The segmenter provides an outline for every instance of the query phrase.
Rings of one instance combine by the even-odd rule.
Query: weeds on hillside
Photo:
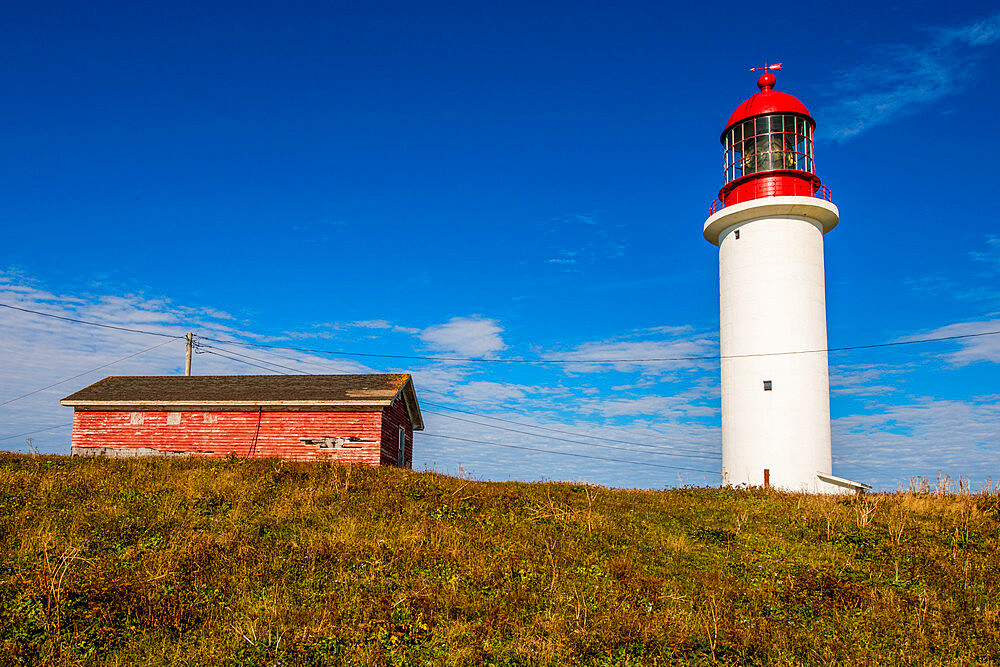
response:
[[[626,491],[571,484],[486,483],[410,471],[258,460],[112,460],[0,455],[0,664],[408,665],[925,664],[990,664],[1000,658],[1000,554],[1000,494],[995,491],[949,495],[939,485],[896,494],[833,498],[728,489],[682,489],[658,492]]]

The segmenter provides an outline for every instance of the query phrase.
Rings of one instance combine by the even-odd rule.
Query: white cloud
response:
[[[417,328],[401,326],[384,319],[374,319],[349,322],[337,322],[315,323],[306,331],[285,331],[282,338],[296,340],[317,338],[330,339],[341,337],[341,332],[353,329],[384,330],[411,335],[418,335],[421,330]]]
[[[897,481],[907,482],[909,477],[919,475],[933,479],[940,472],[956,478],[965,475],[980,483],[988,475],[998,475],[1000,466],[1000,396],[979,396],[966,400],[941,400],[927,397],[914,399],[907,404],[879,406],[873,413],[844,416],[834,420],[833,425],[835,471],[857,469],[864,482],[866,477],[884,488],[895,488]]]
[[[420,339],[432,349],[454,353],[466,357],[493,357],[506,347],[500,335],[504,331],[496,320],[477,316],[470,317],[454,317],[445,323],[426,328],[420,334]]]
[[[401,326],[384,319],[377,319],[373,320],[363,320],[351,322],[344,325],[345,327],[369,329],[378,329],[392,330],[393,332],[402,333],[413,335],[419,334],[421,330],[418,328]]]
[[[888,394],[899,390],[896,386],[889,384],[884,384],[885,378],[891,378],[912,369],[911,365],[865,364],[838,364],[830,366],[830,389],[833,396],[847,395],[854,396],[872,396]]]
[[[716,415],[719,411],[718,407],[702,404],[694,404],[689,400],[693,397],[687,393],[671,395],[652,395],[633,398],[623,398],[601,399],[588,402],[594,411],[605,417],[636,416],[656,416],[666,418],[689,417],[707,417]]]
[[[975,260],[985,262],[992,266],[990,268],[1000,269],[1000,236],[989,235],[986,242],[987,246],[987,251],[974,251],[970,252],[970,256]]]
[[[717,485],[720,454],[717,430],[710,427],[664,428],[646,418],[625,421],[614,425],[594,423],[591,419],[551,418],[533,411],[528,413],[499,410],[490,415],[509,421],[495,422],[462,413],[426,414],[427,433],[507,445],[525,446],[543,451],[511,449],[496,445],[476,444],[417,434],[418,442],[430,465],[446,459],[452,473],[458,467],[478,478],[485,470],[492,479],[588,481],[592,483],[641,488],[660,488],[680,484]],[[652,463],[650,467],[633,465],[624,461]],[[692,468],[697,470],[680,470],[676,468]]]
[[[394,326],[389,321],[382,319],[378,319],[374,320],[367,320],[351,322],[347,326],[362,328],[377,329],[390,329]]]
[[[973,79],[973,67],[985,48],[1000,42],[1000,13],[963,26],[932,30],[929,41],[918,46],[900,44],[879,45],[870,63],[840,74],[826,90],[831,100],[823,114],[827,119],[833,138],[840,140],[848,139],[876,126],[916,113],[931,104],[959,92]]]
[[[184,345],[180,339],[142,353],[166,338],[85,325],[0,307],[0,357],[3,361],[3,372],[0,376],[0,403],[81,373],[80,377],[0,407],[0,438],[69,422],[73,411],[58,404],[61,398],[108,375],[140,375],[179,374],[183,371]],[[180,337],[190,330],[202,336],[230,339],[259,340],[259,335],[235,328],[233,315],[209,308],[193,308],[173,303],[168,299],[138,295],[61,295],[42,289],[20,275],[0,274],[0,302],[53,315],[121,327],[137,328]],[[349,360],[330,361],[319,356],[287,351],[279,353],[215,344],[214,351],[234,358],[229,360],[215,354],[197,354],[192,362],[195,374],[258,374],[267,372],[251,363],[279,372],[290,372],[247,357],[269,360],[281,365],[316,372],[371,372],[365,365]],[[35,434],[35,446],[45,453],[68,453],[69,443],[68,430],[55,429]],[[15,449],[24,446],[23,439],[0,440],[0,448]],[[97,367],[120,360],[104,369]]]
[[[978,47],[992,44],[1000,40],[1000,13],[980,21],[963,26],[941,30],[942,36],[946,41],[955,41]]]
[[[374,362],[376,369],[352,360],[277,349],[256,349],[213,343],[216,351],[243,362],[200,353],[194,360],[195,374],[265,373],[248,362],[281,372],[413,372],[420,401],[428,410],[439,411],[428,403],[448,404],[485,415],[522,422],[533,436],[494,429],[511,423],[471,424],[427,414],[428,432],[603,457],[609,461],[419,437],[418,467],[431,466],[453,474],[460,467],[487,478],[586,480],[609,485],[660,488],[680,483],[715,484],[719,449],[717,344],[714,336],[683,327],[659,327],[625,332],[619,338],[585,342],[567,351],[538,350],[539,357],[596,359],[706,356],[706,361],[640,362],[575,367],[432,363],[397,360],[398,368]],[[894,488],[894,474],[935,474],[938,468],[955,475],[996,467],[1000,420],[995,396],[964,400],[910,399],[897,392],[891,398],[906,405],[873,405],[869,399],[887,391],[888,379],[920,367],[843,363],[831,369],[834,389],[866,396],[865,413],[840,418],[834,422],[836,471]],[[0,377],[0,402],[160,343],[156,337],[80,325],[0,308],[0,354],[4,372]],[[67,295],[50,292],[22,276],[0,275],[0,302],[64,316],[122,326],[135,326],[180,336],[188,330],[221,338],[259,340],[263,337],[239,328],[233,315],[206,308],[192,308],[158,296],[97,294]],[[109,374],[180,374],[183,362],[183,343],[179,340],[0,408],[0,438],[67,423],[72,411],[58,405],[58,399]],[[426,345],[465,356],[491,356],[506,348],[498,321],[479,317],[459,317],[419,332]],[[600,441],[588,435],[647,444],[693,449],[713,458],[706,460],[662,457],[663,464],[707,470],[704,474],[633,465],[622,460],[651,461],[647,452],[599,449]],[[994,336],[956,341],[955,366],[977,359],[997,360],[998,350],[978,347]],[[39,432],[33,443],[46,453],[68,453],[68,428]],[[948,326],[920,337],[1000,328],[1000,320],[985,320]],[[390,336],[399,325],[378,320],[361,320],[371,332]],[[24,437],[0,441],[2,448],[24,448]],[[545,427],[572,431],[567,443]]]
[[[719,414],[719,389],[717,375],[701,375],[680,387],[675,383],[658,386],[653,392],[621,390],[613,393],[580,400],[577,409],[581,412],[599,416],[606,419],[621,417],[656,417],[662,422],[681,423],[707,417],[714,417]]]
[[[995,332],[1000,331],[1000,318],[993,319],[955,323],[926,332],[912,335],[901,339],[901,341],[954,336],[972,336],[953,341],[960,348],[956,351],[943,356],[956,366],[962,366],[981,361],[1000,363],[1000,334],[980,335],[989,332]]]
[[[452,393],[459,402],[466,403],[480,404],[489,403],[495,404],[523,399],[532,391],[531,387],[515,384],[504,384],[496,382],[479,380],[466,382],[453,387]]]
[[[703,369],[717,365],[715,357],[718,353],[718,347],[714,335],[698,333],[686,327],[666,328],[662,327],[651,331],[655,333],[671,333],[671,338],[641,341],[612,339],[586,342],[568,351],[549,353],[546,358],[586,361],[590,360],[617,359],[625,360],[614,363],[588,364],[570,364],[565,366],[566,373],[605,372],[611,371],[622,372],[640,371],[647,374],[660,374],[681,369]],[[623,337],[628,339],[634,336],[634,332]]]

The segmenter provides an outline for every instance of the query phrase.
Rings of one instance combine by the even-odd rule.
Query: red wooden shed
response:
[[[148,456],[274,457],[412,467],[413,430],[423,430],[423,421],[410,374],[374,374],[366,375],[170,376],[110,376],[61,400],[62,405],[73,407],[72,455],[121,457]]]

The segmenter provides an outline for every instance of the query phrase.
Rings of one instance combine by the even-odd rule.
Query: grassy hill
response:
[[[243,460],[108,460],[0,455],[0,664],[562,665],[771,664],[982,664],[1000,662],[1000,499],[995,495],[896,494],[834,499],[752,490],[685,489],[655,492],[627,491],[568,484],[485,483],[411,471]]]

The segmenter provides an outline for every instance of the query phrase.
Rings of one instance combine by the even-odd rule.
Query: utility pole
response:
[[[194,334],[189,332],[185,335],[186,343],[185,370],[185,376],[191,376],[192,353]]]

